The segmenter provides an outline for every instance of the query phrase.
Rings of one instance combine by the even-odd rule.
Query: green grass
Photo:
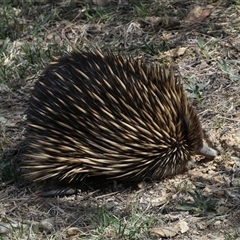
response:
[[[223,73],[227,74],[228,78],[233,81],[239,81],[240,79],[240,75],[239,77],[238,73],[234,73],[233,68],[235,64],[238,68],[240,65],[240,61],[236,60],[228,60],[222,59],[224,60],[219,60],[218,62],[218,66],[222,71]]]
[[[94,219],[92,219],[92,224],[95,230],[93,235],[90,239],[140,239],[144,236],[149,237],[149,229],[153,226],[156,221],[156,217],[151,215],[145,210],[141,210],[135,205],[132,210],[127,216],[123,217],[119,217],[115,215],[107,210],[103,208],[98,208],[97,213]]]
[[[89,22],[93,21],[104,24],[110,23],[114,18],[114,15],[110,12],[109,14],[108,9],[99,7],[89,7],[91,8],[86,8],[85,13],[88,22],[89,20]]]
[[[195,193],[189,192],[189,194],[193,200],[192,202],[184,202],[180,205],[176,207],[179,210],[190,211],[195,214],[198,215],[202,215],[207,213],[210,211],[215,211],[216,205],[218,201],[219,200],[217,200],[211,196],[207,196],[207,197],[203,195],[197,191],[193,192]]]
[[[233,233],[226,233],[224,239],[225,240],[237,240],[239,236],[239,234],[237,231]]]
[[[25,79],[37,73],[44,68],[45,65],[51,60],[53,56],[61,56],[66,50],[66,46],[62,45],[62,46],[55,44],[48,46],[42,43],[41,39],[35,39],[34,43],[22,42],[17,42],[13,43],[7,38],[3,43],[0,50],[0,82],[6,83],[9,86],[11,80],[20,78]]]
[[[211,51],[214,51],[216,48],[216,44],[221,40],[217,38],[216,39],[212,39],[207,42],[204,41],[202,37],[198,37],[197,42],[199,48],[203,56],[207,59],[211,58],[212,54]]]
[[[19,20],[19,16],[20,12],[19,9],[17,9],[6,3],[1,6],[0,7],[0,20],[1,18],[0,25],[0,39],[4,39],[8,37],[9,37],[12,39],[16,39],[20,36],[22,28],[21,21]]]

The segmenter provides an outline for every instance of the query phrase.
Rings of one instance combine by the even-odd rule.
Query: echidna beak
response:
[[[217,151],[205,145],[203,145],[203,146],[199,152],[199,154],[209,158],[213,158],[217,156]]]

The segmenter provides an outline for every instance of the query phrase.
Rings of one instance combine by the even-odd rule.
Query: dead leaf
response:
[[[75,227],[69,227],[71,228],[67,229],[67,231],[66,231],[68,236],[73,236],[78,235],[79,236],[82,232],[79,228]]]
[[[187,222],[186,222],[182,220],[180,221],[174,226],[174,230],[178,232],[184,233],[188,231],[189,229]]]
[[[186,19],[186,21],[193,22],[200,22],[202,21],[212,13],[212,9],[210,8],[203,9],[201,6],[194,6],[196,7],[192,10],[191,10]]]
[[[208,226],[206,222],[202,221],[200,222],[199,222],[196,224],[197,228],[201,230],[205,230]]]
[[[177,235],[179,233],[184,233],[188,231],[189,229],[187,222],[186,222],[182,220],[175,225],[171,228],[170,227],[154,228],[151,229],[150,232],[153,233],[157,234],[162,237],[173,237]]]
[[[149,231],[152,233],[154,233],[162,237],[173,237],[177,235],[177,232],[171,228],[167,227],[162,227],[164,228],[153,228]]]
[[[167,57],[176,58],[183,55],[186,52],[187,48],[188,47],[178,47],[174,49],[171,49],[171,50],[161,53],[159,53],[159,59],[165,58]]]
[[[156,206],[154,207],[159,206],[165,204],[168,200],[169,196],[167,195],[165,196],[154,198],[152,198],[151,201],[152,206]]]
[[[188,47],[179,47],[177,50],[177,56],[182,56],[185,52],[187,48]]]

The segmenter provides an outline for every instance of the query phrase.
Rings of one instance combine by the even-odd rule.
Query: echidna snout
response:
[[[75,51],[52,63],[43,73],[36,83],[31,97],[29,101],[29,107],[27,113],[27,137],[29,150],[24,167],[30,170],[28,175],[34,180],[56,179],[60,181],[65,180],[69,182],[80,180],[86,177],[103,176],[111,178],[134,181],[139,181],[145,178],[149,178],[158,180],[178,174],[184,170],[191,156],[204,149],[203,145],[201,124],[194,108],[189,104],[181,83],[168,68],[162,68],[156,65],[147,65],[144,61],[136,60],[129,58],[125,60],[119,55],[115,55],[109,52],[105,53],[96,50],[85,52]],[[217,154],[213,151],[206,154],[215,156]]]
[[[198,153],[197,151],[196,154],[202,155],[206,157],[213,158],[217,156],[217,151],[205,145],[203,145],[203,146]]]

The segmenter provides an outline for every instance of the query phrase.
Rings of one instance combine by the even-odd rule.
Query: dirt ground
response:
[[[240,82],[240,1],[181,1],[177,0],[133,1],[96,1],[92,4],[82,1],[60,1],[56,3],[49,1],[3,1],[0,10],[0,51],[0,184],[0,239],[178,239],[240,239]],[[103,49],[109,49],[127,56],[144,57],[147,62],[173,63],[182,77],[190,101],[197,110],[205,133],[205,142],[220,153],[215,159],[204,159],[197,156],[193,158],[196,165],[184,174],[158,182],[133,184],[107,181],[102,184],[83,183],[76,193],[69,196],[46,198],[40,196],[41,186],[26,182],[21,175],[18,165],[23,160],[25,123],[27,104],[34,83],[52,56],[59,57],[66,51],[70,51],[76,46],[81,48],[97,46]]]

